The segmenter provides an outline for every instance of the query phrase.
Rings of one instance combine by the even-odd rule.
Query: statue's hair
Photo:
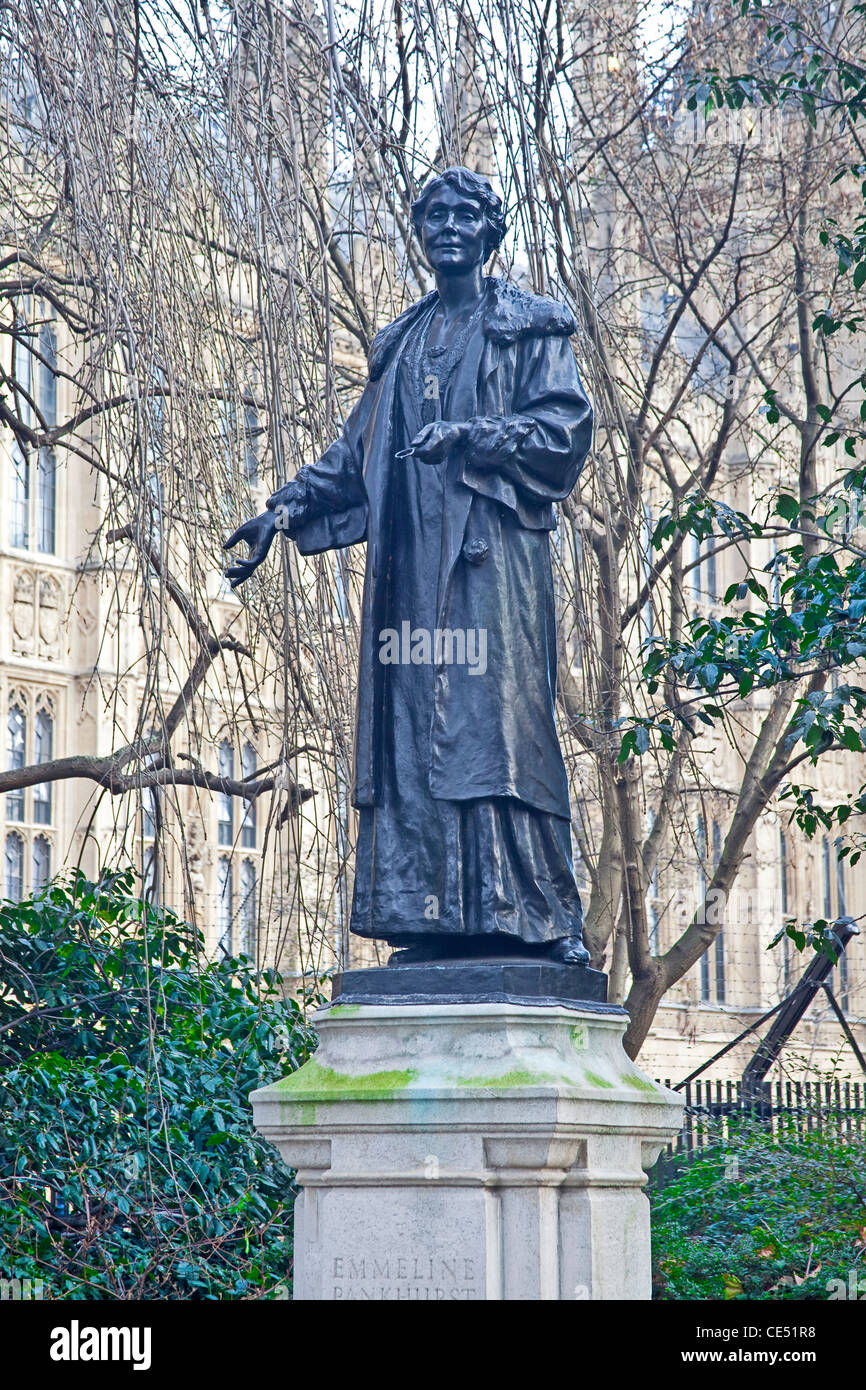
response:
[[[485,261],[497,250],[504,238],[506,227],[502,201],[487,178],[462,166],[454,166],[430,178],[411,207],[412,226],[420,240],[420,231],[426,209],[431,198],[444,186],[449,185],[465,196],[481,204],[486,220],[488,229],[485,251]]]

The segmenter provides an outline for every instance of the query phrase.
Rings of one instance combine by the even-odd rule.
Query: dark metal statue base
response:
[[[423,1005],[500,1003],[572,1007],[619,1015],[625,1012],[620,1006],[607,1003],[607,977],[603,972],[581,965],[517,958],[509,955],[490,959],[451,959],[350,970],[334,975],[332,983],[332,1005]]]

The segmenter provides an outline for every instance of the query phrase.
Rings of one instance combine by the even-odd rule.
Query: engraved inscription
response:
[[[374,1257],[333,1257],[333,1281],[332,1296],[334,1300],[401,1301],[469,1301],[480,1297],[475,1260],[464,1257],[390,1256]]]

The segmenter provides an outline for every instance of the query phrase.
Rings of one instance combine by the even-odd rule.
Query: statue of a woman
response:
[[[379,333],[369,351],[369,381],[336,443],[269,499],[266,512],[244,523],[225,544],[249,543],[250,553],[226,571],[234,588],[264,560],[277,529],[285,529],[305,555],[366,540],[353,799],[360,811],[351,932],[409,948],[405,960],[518,952],[568,962],[588,960],[581,939],[581,908],[573,871],[567,778],[555,727],[556,635],[549,533],[555,526],[553,505],[571,493],[591,444],[592,416],[569,341],[576,324],[566,307],[483,274],[483,266],[504,236],[502,205],[486,177],[455,167],[428,181],[413,207],[413,221],[437,287]]]

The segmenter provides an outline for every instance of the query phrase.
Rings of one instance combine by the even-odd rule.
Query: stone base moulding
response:
[[[295,1207],[295,1300],[633,1300],[650,1298],[650,1231],[644,1172],[681,1125],[683,1101],[645,1076],[622,1051],[625,1011],[489,1003],[428,1005],[332,1005],[315,1015],[321,1043],[314,1057],[292,1075],[251,1095],[257,1130],[277,1147],[303,1189]]]

